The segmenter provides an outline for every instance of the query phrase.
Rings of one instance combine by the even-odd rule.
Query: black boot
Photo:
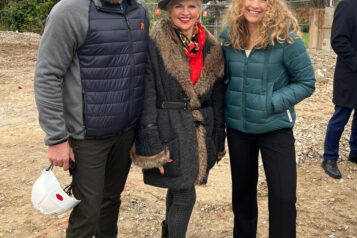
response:
[[[348,161],[352,162],[357,164],[357,156],[355,156],[351,154],[349,154]]]
[[[163,221],[162,222],[162,238],[168,238],[168,226],[165,220]]]
[[[334,159],[330,160],[323,160],[322,164],[321,165],[322,167],[328,175],[336,179],[337,179],[341,178],[341,174],[338,168],[337,164],[337,160],[333,160]]]

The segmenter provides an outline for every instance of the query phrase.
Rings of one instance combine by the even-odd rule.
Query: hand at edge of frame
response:
[[[62,167],[65,171],[69,169],[69,158],[75,161],[75,159],[73,151],[68,142],[69,141],[66,141],[59,144],[53,145],[48,146],[48,158],[50,162],[51,163],[52,163],[56,166]]]

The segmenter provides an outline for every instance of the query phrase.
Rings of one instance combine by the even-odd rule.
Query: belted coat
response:
[[[206,42],[203,49],[204,65],[200,76],[195,85],[192,85],[190,78],[190,67],[188,59],[184,53],[181,42],[173,28],[172,22],[168,19],[162,19],[152,29],[149,45],[148,61],[146,70],[144,107],[140,121],[135,144],[131,152],[133,163],[143,168],[144,182],[151,185],[167,188],[183,189],[202,182],[210,169],[217,162],[219,151],[222,157],[224,150],[225,131],[224,124],[224,103],[225,85],[223,81],[224,67],[224,59],[221,46],[205,28],[206,36]],[[161,175],[156,166],[163,165],[165,175]],[[183,105],[179,108],[165,107],[164,104]]]

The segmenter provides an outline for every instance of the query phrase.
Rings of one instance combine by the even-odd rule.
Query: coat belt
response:
[[[166,101],[162,101],[158,103],[157,108],[164,109],[173,109],[190,110],[197,110],[203,108],[209,107],[210,106],[210,102],[208,101],[202,102],[200,106],[201,107],[192,108],[188,107],[188,103],[186,102],[182,102]]]

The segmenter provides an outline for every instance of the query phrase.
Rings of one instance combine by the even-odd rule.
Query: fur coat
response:
[[[143,168],[144,178],[144,183],[160,187],[179,189],[189,188],[194,184],[202,183],[206,178],[209,170],[218,160],[218,154],[223,155],[224,151],[225,130],[224,125],[224,103],[225,85],[223,81],[224,67],[224,59],[221,46],[206,29],[206,42],[203,49],[204,61],[204,66],[197,82],[193,87],[190,78],[190,67],[189,62],[182,49],[182,44],[176,34],[169,19],[162,19],[152,29],[149,45],[148,61],[146,70],[144,108],[139,125],[136,141],[131,152],[131,156],[133,163]],[[177,109],[159,107],[164,102],[187,102],[187,108]],[[165,172],[162,176],[156,166],[163,165]]]

